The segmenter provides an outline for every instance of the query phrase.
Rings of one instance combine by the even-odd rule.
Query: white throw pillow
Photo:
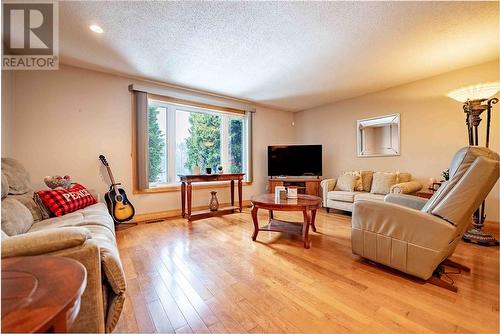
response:
[[[370,192],[374,194],[382,194],[384,195],[390,193],[390,190],[393,185],[396,184],[397,178],[397,174],[393,173],[379,172],[375,172],[373,175],[371,190]]]

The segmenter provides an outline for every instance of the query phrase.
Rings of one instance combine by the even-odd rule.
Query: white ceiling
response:
[[[60,2],[60,54],[62,63],[103,70],[150,79],[245,99],[284,110],[297,111],[362,94],[499,58],[499,2],[187,2],[90,2]],[[106,31],[101,35],[91,32],[87,26],[96,23]]]

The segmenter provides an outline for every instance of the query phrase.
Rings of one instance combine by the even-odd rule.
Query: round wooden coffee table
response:
[[[278,201],[275,200],[275,193],[253,196],[251,200],[253,207],[251,212],[254,225],[254,232],[251,240],[255,241],[259,231],[283,232],[302,236],[303,240],[304,248],[310,248],[309,233],[309,225],[311,225],[313,231],[316,232],[315,222],[316,210],[320,208],[322,201],[320,197],[309,195],[303,195],[299,194],[297,199],[282,199]],[[274,219],[273,211],[303,211],[304,222],[294,222]],[[269,210],[269,220],[267,225],[259,227],[257,213],[259,209]]]
[[[2,259],[2,271],[1,284],[2,288],[1,305],[2,332],[19,332],[23,333],[44,332],[65,333],[74,321],[80,309],[80,299],[86,287],[86,271],[83,265],[75,260],[56,256],[28,256]]]

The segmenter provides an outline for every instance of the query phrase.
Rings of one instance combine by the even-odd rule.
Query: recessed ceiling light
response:
[[[96,33],[102,34],[104,32],[102,28],[99,26],[94,24],[89,26],[90,30],[91,30]]]

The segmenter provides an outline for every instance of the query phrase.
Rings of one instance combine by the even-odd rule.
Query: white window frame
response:
[[[242,159],[243,173],[245,173],[245,180],[247,181],[248,170],[252,167],[248,165],[249,159],[249,149],[250,151],[247,121],[245,115],[241,115],[211,110],[205,108],[174,104],[150,97],[147,98],[148,104],[152,101],[166,108],[166,118],[167,122],[166,127],[166,148],[167,156],[166,177],[167,183],[149,183],[149,189],[166,188],[172,186],[179,186],[176,173],[176,122],[177,110],[181,111],[201,113],[216,115],[222,117],[221,126],[221,165],[226,173],[229,169],[230,163],[229,140],[229,119],[232,117],[239,117],[243,120],[242,139]]]

